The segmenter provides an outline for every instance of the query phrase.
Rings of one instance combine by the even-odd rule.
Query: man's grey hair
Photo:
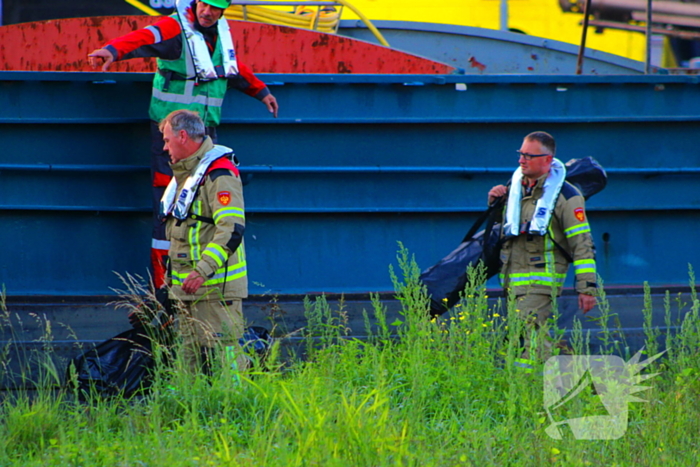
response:
[[[206,135],[204,123],[197,112],[186,110],[177,110],[172,112],[161,121],[159,125],[159,130],[163,133],[163,129],[167,123],[170,123],[172,131],[176,133],[183,129],[187,133],[190,138],[199,143]]]
[[[554,137],[548,133],[541,131],[537,131],[529,134],[525,137],[525,140],[534,141],[538,141],[546,151],[554,156],[556,151],[556,143]]]

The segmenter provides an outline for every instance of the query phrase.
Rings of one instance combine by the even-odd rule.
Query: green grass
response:
[[[391,272],[402,307],[402,319],[389,323],[377,296],[367,314],[368,340],[347,339],[347,322],[342,303],[334,310],[323,298],[306,303],[309,326],[304,330],[306,358],[283,365],[274,355],[268,358],[266,371],[249,372],[238,386],[226,370],[209,378],[166,369],[159,372],[153,391],[146,397],[80,402],[72,389],[53,390],[50,383],[33,394],[14,392],[0,405],[0,466],[470,466],[539,466],[544,465],[619,466],[696,465],[700,442],[699,370],[700,308],[691,271],[692,296],[686,304],[667,296],[665,314],[679,313],[683,322],[680,333],[665,338],[669,356],[654,363],[647,372],[661,372],[646,384],[652,388],[640,394],[648,403],[631,403],[627,434],[616,440],[551,439],[544,431],[548,424],[543,407],[542,375],[518,372],[511,363],[519,351],[516,337],[520,324],[501,311],[507,304],[489,310],[485,288],[466,289],[464,301],[445,319],[430,322],[426,317],[427,299],[417,280],[418,268],[404,249],[399,252],[401,279]],[[586,337],[578,325],[571,342],[584,349]],[[656,331],[647,320],[647,337],[656,338]],[[613,312],[602,307],[612,321]],[[649,304],[643,312],[654,313]],[[616,332],[605,326],[602,332]]]

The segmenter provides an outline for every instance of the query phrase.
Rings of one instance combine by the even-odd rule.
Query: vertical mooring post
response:
[[[589,12],[591,0],[586,0],[584,7],[584,14],[583,25],[581,42],[578,54],[577,61],[577,65],[576,74],[582,74],[583,58],[585,50],[586,40],[587,33]]]

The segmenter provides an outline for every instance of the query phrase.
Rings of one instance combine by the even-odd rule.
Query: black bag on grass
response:
[[[125,397],[129,397],[139,390],[148,389],[152,383],[152,371],[155,365],[152,353],[152,339],[141,329],[130,329],[100,344],[72,360],[68,369],[68,382],[75,381],[79,390],[85,395],[95,394],[100,396],[107,397],[120,395]],[[71,365],[75,368],[75,380],[71,379]]]
[[[152,386],[155,363],[152,352],[155,335],[150,337],[142,326],[124,332],[99,344],[95,347],[72,360],[67,371],[67,381],[75,382],[83,397],[93,394],[103,397],[122,396],[127,398],[139,391],[146,391]],[[253,326],[246,328],[239,342],[245,352],[251,355],[257,355],[259,361],[263,361],[271,344],[271,337],[265,327]],[[165,343],[161,332],[155,341]],[[73,379],[71,365],[75,370],[75,379]],[[168,340],[173,337],[168,335]],[[157,328],[151,330],[157,332]]]
[[[260,326],[250,326],[245,329],[243,336],[239,339],[239,343],[245,353],[250,356],[252,361],[256,361],[261,364],[264,362],[272,343],[272,339],[267,329]]]

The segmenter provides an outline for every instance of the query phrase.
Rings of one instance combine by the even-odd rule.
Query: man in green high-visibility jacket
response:
[[[158,70],[155,74],[149,112],[151,120],[151,145],[152,159],[151,166],[154,212],[151,257],[154,284],[157,289],[163,282],[168,245],[163,225],[159,221],[156,213],[159,200],[172,175],[168,163],[168,156],[162,149],[162,135],[158,128],[158,123],[174,110],[186,109],[198,112],[207,127],[207,134],[217,141],[216,128],[221,122],[221,109],[227,88],[234,88],[260,100],[276,118],[278,111],[277,101],[265,84],[254,75],[250,68],[241,62],[236,55],[227,20],[223,16],[224,9],[229,6],[230,0],[178,0],[175,12],[152,25],[109,41],[103,48],[94,51],[87,57],[94,68],[102,63],[102,70],[106,71],[112,62],[141,57],[157,57]]]

